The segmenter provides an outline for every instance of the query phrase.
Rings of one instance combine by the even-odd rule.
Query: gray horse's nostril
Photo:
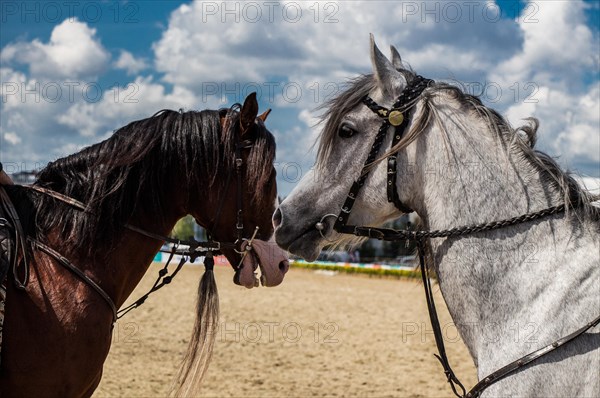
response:
[[[276,228],[281,224],[282,220],[282,213],[280,209],[281,208],[277,208],[272,218],[273,226]]]

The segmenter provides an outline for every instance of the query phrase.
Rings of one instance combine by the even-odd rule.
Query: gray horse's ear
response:
[[[379,88],[390,96],[394,97],[396,92],[402,89],[402,86],[404,79],[394,66],[381,52],[375,43],[373,34],[370,35],[371,47],[371,58],[374,75],[377,81]]]
[[[398,51],[395,47],[396,46],[391,45],[390,48],[392,58],[391,59],[392,65],[393,65],[395,69],[400,70],[404,69],[404,67],[402,63],[401,57]]]

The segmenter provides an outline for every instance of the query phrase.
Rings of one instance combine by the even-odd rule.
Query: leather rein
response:
[[[16,271],[17,264],[13,264],[13,275],[16,287],[20,289],[25,289],[28,282],[29,272],[27,261],[27,255],[24,244],[25,239],[40,250],[51,256],[63,266],[74,274],[102,297],[112,311],[113,317],[113,324],[133,309],[142,305],[150,294],[168,284],[188,260],[192,262],[203,253],[206,270],[212,270],[214,266],[213,254],[224,248],[233,250],[244,258],[252,248],[252,243],[258,231],[258,225],[249,239],[243,237],[244,226],[243,220],[242,175],[243,160],[241,150],[251,146],[250,141],[243,141],[236,144],[235,161],[235,172],[237,176],[237,195],[236,232],[237,238],[235,242],[225,242],[213,240],[209,232],[207,241],[187,240],[180,240],[147,231],[131,224],[125,224],[124,227],[132,231],[155,240],[171,243],[173,246],[171,251],[159,250],[170,254],[164,267],[159,271],[159,275],[153,286],[149,291],[127,307],[118,310],[112,298],[99,285],[64,256],[47,245],[23,233],[17,212],[10,200],[1,201],[10,211],[11,217],[14,221],[17,240],[25,261],[23,281],[18,279]],[[22,187],[53,198],[85,213],[92,212],[85,204],[75,199],[50,189],[34,185],[20,185]],[[175,254],[180,255],[181,259],[175,270],[169,276],[168,267]],[[223,200],[221,200],[211,230],[215,227],[221,214]],[[227,176],[225,195],[228,193],[232,176],[231,169]],[[0,193],[8,199],[4,190],[0,185]],[[187,246],[187,249],[180,249],[180,246]],[[237,270],[240,265],[232,265]],[[242,245],[245,240],[248,244]]]
[[[338,233],[389,241],[416,241],[420,268],[429,315],[439,355],[433,354],[441,363],[448,381],[455,395],[461,398],[477,398],[487,387],[508,376],[530,363],[572,341],[590,329],[600,324],[600,316],[570,334],[555,341],[551,344],[530,353],[497,370],[481,380],[468,392],[454,373],[449,363],[445,349],[442,332],[433,296],[429,274],[425,259],[425,241],[430,238],[453,237],[493,230],[543,218],[564,212],[566,208],[564,204],[509,219],[445,230],[425,231],[398,230],[350,225],[346,225],[354,203],[369,174],[370,167],[375,161],[389,130],[393,127],[392,149],[400,142],[408,125],[413,106],[421,94],[433,81],[416,75],[389,109],[379,105],[368,96],[363,98],[362,103],[383,119],[382,123],[365,162],[360,176],[353,184],[338,215],[330,214],[324,216],[314,225],[323,238],[327,239],[323,232],[325,228],[324,221],[329,217],[337,217],[333,229]],[[397,152],[389,155],[387,159],[387,200],[405,214],[414,211],[399,200],[396,183],[397,167]]]

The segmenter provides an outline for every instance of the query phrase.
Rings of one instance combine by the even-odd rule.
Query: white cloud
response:
[[[597,83],[583,96],[579,98],[573,98],[573,102],[571,106],[560,109],[549,109],[547,113],[549,117],[559,114],[567,109],[567,122],[565,128],[561,131],[553,142],[554,149],[557,151],[565,151],[571,159],[581,157],[587,160],[600,163],[600,122],[599,118],[600,108],[600,83]]]
[[[593,194],[598,195],[600,195],[600,178],[589,177],[581,176],[575,176],[576,180],[587,190]]]
[[[507,58],[519,43],[515,23],[505,20],[487,24],[479,11],[470,21],[466,9],[462,19],[458,22],[444,20],[443,9],[438,16],[428,14],[424,3],[413,3],[420,8],[412,15],[402,2],[363,1],[319,3],[284,1],[268,8],[267,3],[256,3],[262,16],[252,23],[256,12],[244,11],[246,5],[236,4],[194,2],[180,7],[171,14],[168,26],[159,41],[154,44],[156,70],[165,73],[165,81],[199,89],[207,82],[264,82],[275,76],[284,81],[297,83],[306,88],[315,83],[341,83],[346,78],[370,71],[369,48],[369,33],[374,33],[383,51],[389,43],[396,45],[406,59],[423,74],[433,71],[446,75],[469,71],[481,75],[501,59]],[[301,108],[309,104],[301,100],[294,106]]]
[[[543,149],[553,154],[560,154],[563,164],[571,165],[579,163],[600,162],[600,84],[598,82],[589,88],[588,92],[581,95],[574,94],[560,89],[545,86],[540,87],[535,102],[522,103],[516,104],[508,108],[506,115],[513,125],[518,126],[524,123],[522,119],[532,116],[538,118],[540,122],[538,137],[542,143]]]
[[[139,76],[125,87],[115,88],[108,90],[100,101],[93,103],[81,102],[73,104],[62,114],[57,117],[57,121],[61,124],[79,132],[83,136],[92,137],[110,130],[120,127],[133,120],[147,117],[164,108],[177,109],[181,108],[188,109],[199,102],[196,96],[189,90],[176,85],[171,92],[166,92],[165,87],[153,81],[153,76],[143,78]]]
[[[505,61],[498,64],[490,74],[491,79],[504,87],[508,87],[516,82],[533,81],[539,84],[566,80],[587,67],[594,67],[598,61],[598,44],[589,28],[585,23],[584,11],[586,6],[582,1],[552,1],[540,2],[532,2],[534,7],[527,12],[530,19],[523,16],[518,20],[518,26],[523,34],[524,40],[521,50]],[[563,76],[566,71],[568,76]]]
[[[17,42],[4,47],[0,55],[3,63],[19,62],[28,65],[31,76],[49,78],[61,78],[78,79],[98,75],[106,69],[110,55],[95,36],[97,29],[90,28],[87,24],[74,19],[67,19],[53,29],[48,43],[44,43],[35,38],[32,42]]]
[[[96,37],[96,30],[81,22],[68,20],[54,27],[48,44],[36,38],[30,42],[18,42],[7,45],[2,50],[2,62],[4,66],[0,68],[0,80],[1,110],[0,127],[5,133],[0,135],[7,143],[19,143],[19,151],[1,151],[4,161],[16,161],[27,164],[29,168],[41,167],[40,163],[66,155],[94,142],[116,129],[135,119],[148,117],[158,110],[166,108],[192,108],[199,102],[191,91],[176,85],[168,90],[162,84],[154,82],[152,77],[136,77],[128,84],[107,89],[90,80],[107,69],[109,55]],[[144,60],[137,59],[124,50],[114,66],[133,72],[145,67]],[[21,64],[27,64],[30,70],[25,73],[16,69]]]
[[[118,128],[134,120],[149,117],[156,112],[164,108],[177,109],[182,108],[189,110],[199,103],[198,98],[189,90],[176,85],[169,91],[162,84],[154,82],[152,77],[138,77],[124,87],[117,87],[104,91],[102,97],[96,102],[88,102],[78,91],[70,101],[64,86],[61,100],[54,102],[47,99],[39,89],[43,84],[36,86],[39,82],[6,68],[1,68],[0,75],[10,77],[14,82],[18,81],[17,90],[21,87],[29,87],[34,89],[23,98],[22,92],[8,93],[7,87],[11,90],[14,86],[4,86],[0,126],[3,132],[18,132],[18,136],[0,134],[6,141],[14,143],[16,139],[21,140],[17,151],[0,148],[3,161],[25,163],[28,168],[39,168],[45,162],[70,154],[86,146],[105,138]]]
[[[584,3],[573,1],[536,2],[532,18],[489,20],[493,12],[483,13],[483,7],[495,7],[494,2],[415,2],[363,1],[318,3],[293,1],[270,3],[254,2],[246,3],[198,2],[182,5],[171,14],[160,39],[153,44],[154,60],[140,58],[123,49],[112,64],[109,53],[100,42],[96,30],[79,21],[65,21],[55,27],[47,43],[39,39],[9,44],[2,49],[0,75],[3,114],[0,123],[3,132],[19,132],[21,153],[10,152],[9,156],[44,160],[96,141],[131,120],[146,117],[163,108],[216,108],[238,101],[255,88],[247,83],[256,82],[262,104],[275,108],[267,123],[278,139],[278,161],[297,162],[304,168],[313,163],[314,151],[309,151],[319,131],[313,110],[327,98],[341,90],[346,79],[371,71],[369,56],[369,33],[374,33],[382,52],[392,43],[419,74],[436,79],[453,78],[467,82],[492,82],[502,89],[501,98],[491,104],[518,126],[522,117],[537,116],[541,121],[539,147],[555,155],[559,155],[569,163],[597,165],[600,161],[598,81],[591,85],[582,78],[585,72],[597,72],[598,38],[585,24]],[[35,101],[33,94],[22,95],[25,89],[42,94],[44,85],[52,80],[60,85],[69,80],[82,83],[85,78],[100,76],[110,67],[122,69],[132,76],[129,86],[106,90],[98,101],[92,103],[79,96],[71,101]],[[462,15],[456,22],[448,4],[461,7]],[[260,8],[261,18],[251,22],[255,5]],[[301,18],[294,21],[296,7],[301,7]],[[536,91],[529,102],[522,101],[532,90]],[[29,66],[27,73],[19,70],[20,63]],[[466,7],[467,3],[475,8],[472,14]],[[295,97],[295,83],[301,90]],[[17,86],[20,93],[11,92]]]
[[[188,5],[183,5],[172,13],[169,23],[160,40],[153,45],[156,69],[163,73],[166,82],[187,87],[203,95],[213,92],[220,98],[227,96],[240,103],[254,85],[263,102],[267,101],[271,106],[301,108],[313,108],[323,95],[323,86],[328,83],[340,83],[343,79],[355,74],[356,70],[368,68],[369,60],[364,50],[368,50],[368,28],[362,27],[364,34],[343,28],[342,19],[351,24],[358,14],[351,12],[355,6],[352,2],[337,5],[337,23],[327,24],[322,21],[314,23],[314,11],[309,9],[312,4],[299,2],[256,3],[260,8],[262,17],[255,22],[248,22],[248,14],[244,12],[245,3],[210,3],[194,2]],[[302,17],[297,21],[283,15],[293,16],[297,7],[301,7]],[[225,9],[239,8],[238,15],[227,14]],[[360,51],[365,56],[361,57],[352,56]],[[289,5],[291,11],[287,14],[282,13]],[[215,14],[210,13],[210,7],[216,7]],[[320,94],[314,83],[321,84]],[[269,7],[274,7],[272,16],[269,15]],[[360,35],[362,40],[354,40]]]
[[[3,136],[6,141],[13,145],[17,145],[21,143],[22,140],[21,139],[16,133],[12,132],[5,132]]]
[[[8,68],[0,68],[1,90],[2,95],[0,124],[1,132],[18,132],[18,137],[21,141],[18,145],[18,152],[13,149],[2,152],[3,161],[25,164],[30,169],[41,166],[40,162],[46,162],[56,157],[53,153],[54,148],[66,142],[79,141],[80,137],[77,133],[70,130],[65,131],[56,121],[56,116],[62,114],[68,106],[64,92],[57,101],[49,101],[43,94],[43,89],[49,82],[29,77],[24,73]],[[53,87],[61,87],[58,82],[52,81]],[[67,89],[63,85],[61,89]]]
[[[245,23],[243,10],[238,10],[240,21],[234,24],[235,12],[229,15],[222,4],[195,2],[181,7],[170,16],[168,27],[154,47],[157,69],[165,74],[166,81],[203,91],[207,82],[265,82],[277,76],[280,82],[274,99],[268,98],[275,107],[296,110],[297,121],[286,123],[287,130],[279,128],[278,133],[283,136],[280,153],[289,159],[306,159],[308,150],[319,130],[313,126],[315,118],[312,112],[326,97],[342,89],[346,78],[371,71],[368,50],[368,33],[374,33],[381,50],[386,51],[387,44],[394,44],[416,71],[425,76],[491,84],[489,98],[499,94],[491,106],[506,114],[516,126],[523,117],[535,116],[541,120],[539,139],[541,148],[561,157],[566,163],[597,162],[600,151],[598,140],[598,97],[594,88],[580,93],[574,87],[584,87],[582,82],[571,83],[597,63],[597,39],[586,25],[583,2],[561,1],[531,3],[517,20],[502,19],[490,21],[498,9],[493,1],[467,5],[457,3],[461,17],[456,20],[447,3],[403,2],[330,2],[336,23],[323,23],[325,10],[315,3],[300,3],[303,17],[294,24],[273,13],[274,22],[264,17],[253,23]],[[300,98],[289,98],[282,91],[286,82],[299,85],[301,92]],[[292,3],[282,2],[277,13]],[[316,18],[314,8],[319,8],[321,14]]]
[[[118,69],[125,69],[128,75],[134,75],[148,68],[148,64],[146,60],[141,58],[136,58],[129,52],[125,50],[121,50],[119,58],[115,61],[114,66]]]
[[[0,67],[0,94],[3,111],[7,111],[14,107],[18,107],[23,101],[24,97],[24,93],[26,89],[30,89],[32,87],[28,87],[27,77],[24,73],[5,67]]]
[[[586,6],[583,2],[552,1],[554,2],[536,2],[533,9],[536,11],[534,20],[519,18],[519,25],[524,37],[522,48],[506,61],[500,64],[490,72],[491,79],[506,88],[505,92],[512,94],[509,90],[511,86],[523,90],[525,84],[529,84],[530,93],[533,89],[535,94],[526,99],[526,92],[516,98],[508,95],[500,102],[507,106],[506,114],[514,125],[522,124],[521,119],[531,116],[540,119],[539,146],[553,155],[560,155],[562,164],[571,167],[581,165],[600,164],[600,83],[597,81],[587,87],[581,77],[586,70],[593,70],[597,61],[598,39],[585,24],[584,10]]]

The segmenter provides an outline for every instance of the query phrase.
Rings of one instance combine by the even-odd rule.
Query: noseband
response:
[[[449,383],[455,395],[462,398],[477,398],[486,388],[561,346],[574,340],[590,329],[600,324],[600,316],[568,335],[547,346],[532,352],[514,361],[492,373],[478,382],[471,390],[467,391],[454,373],[447,358],[441,329],[436,310],[428,269],[425,263],[425,241],[430,238],[453,237],[498,229],[539,219],[564,212],[566,207],[564,204],[504,220],[437,231],[418,231],[396,230],[350,225],[346,225],[355,201],[369,174],[370,167],[375,161],[390,128],[393,127],[392,149],[400,142],[408,125],[413,105],[421,94],[434,81],[417,75],[404,90],[390,109],[380,106],[367,95],[361,102],[382,118],[382,122],[363,167],[360,177],[354,182],[338,215],[326,214],[314,225],[324,239],[328,240],[324,233],[325,227],[324,221],[329,217],[336,217],[333,229],[338,233],[389,241],[415,241],[417,245],[419,261],[428,310],[439,355],[434,355],[440,362]],[[403,213],[409,213],[414,211],[399,199],[396,183],[397,167],[397,153],[391,153],[387,160],[387,200]],[[581,202],[574,205],[580,206]]]

